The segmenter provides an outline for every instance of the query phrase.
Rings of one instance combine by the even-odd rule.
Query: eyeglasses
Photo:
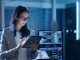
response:
[[[27,18],[22,17],[24,16],[20,16],[18,17],[25,21],[27,21],[29,17]]]

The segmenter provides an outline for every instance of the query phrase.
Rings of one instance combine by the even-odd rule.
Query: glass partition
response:
[[[76,4],[76,40],[80,40],[80,1],[77,1]]]

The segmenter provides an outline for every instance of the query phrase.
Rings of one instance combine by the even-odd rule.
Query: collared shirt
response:
[[[43,59],[49,59],[49,57],[45,51],[37,50],[37,55],[35,59],[32,60]]]

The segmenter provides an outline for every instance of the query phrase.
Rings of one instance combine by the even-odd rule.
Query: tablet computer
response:
[[[30,37],[25,43],[23,46],[23,48],[29,48],[29,44],[31,40],[32,41],[40,42],[40,41],[42,38],[42,36],[30,36]]]

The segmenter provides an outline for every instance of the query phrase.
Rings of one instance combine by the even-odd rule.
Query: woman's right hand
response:
[[[24,38],[22,39],[20,39],[20,40],[16,47],[14,48],[17,50],[18,50],[23,46],[26,41]]]

